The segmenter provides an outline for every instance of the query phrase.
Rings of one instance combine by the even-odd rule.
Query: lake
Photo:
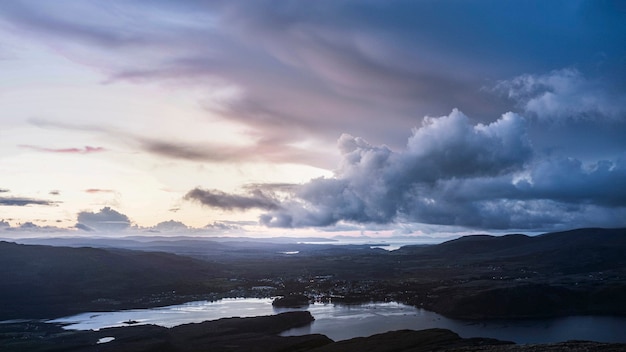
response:
[[[149,309],[126,310],[114,312],[91,312],[47,321],[51,323],[66,324],[64,328],[75,330],[98,330],[106,327],[125,326],[127,321],[133,321],[139,324],[153,324],[170,327],[182,324],[231,317],[247,317],[276,314],[287,311],[300,310],[309,310],[316,320],[308,326],[286,331],[280,335],[288,336],[318,333],[323,334],[336,341],[375,334],[393,330],[407,329],[418,330],[430,328],[445,328],[454,331],[463,337],[487,337],[523,343],[546,343],[570,340],[589,340],[603,342],[626,342],[626,317],[590,316],[575,316],[548,319],[516,320],[466,321],[450,319],[433,312],[394,302],[348,305],[315,303],[306,308],[298,309],[275,308],[271,305],[272,299],[240,298],[238,299],[225,299],[213,302],[205,301],[190,302],[185,304]]]

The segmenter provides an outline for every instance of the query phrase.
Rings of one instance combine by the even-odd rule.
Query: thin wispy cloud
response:
[[[227,210],[241,210],[256,209],[273,210],[279,208],[279,202],[275,199],[259,190],[252,191],[247,195],[228,194],[218,190],[207,190],[196,188],[187,193],[184,198],[188,200],[196,201],[205,206]]]
[[[251,138],[248,145],[237,145],[225,143],[196,142],[194,143],[179,141],[173,138],[166,139],[134,134],[110,127],[93,125],[86,125],[66,123],[60,123],[44,119],[31,119],[30,123],[43,128],[55,128],[63,130],[91,132],[104,135],[117,140],[121,140],[130,146],[147,153],[165,158],[195,161],[202,161],[220,163],[240,163],[247,162],[256,163],[260,162],[306,164],[324,168],[332,167],[332,164],[327,155],[290,145],[288,140],[281,139],[258,139]],[[45,148],[28,145],[20,145],[20,147],[44,152],[69,153],[82,153],[82,154],[105,151],[102,147],[95,147],[57,149]]]
[[[24,197],[0,197],[0,206],[17,206],[19,207],[32,205],[53,206],[58,206],[59,202],[41,199],[37,199]]]
[[[92,194],[105,193],[116,193],[116,191],[111,189],[104,189],[94,188],[90,188],[83,191],[86,193]]]
[[[28,149],[40,152],[56,153],[69,154],[87,154],[103,152],[107,149],[101,147],[97,147],[87,146],[80,148],[50,148],[42,147],[31,145],[19,145],[20,148]]]

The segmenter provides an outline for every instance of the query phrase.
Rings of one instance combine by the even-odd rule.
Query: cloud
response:
[[[169,232],[184,231],[189,230],[189,227],[183,223],[178,221],[171,220],[167,221],[161,222],[154,226],[152,229],[153,230],[161,232]]]
[[[76,223],[74,227],[80,230],[86,231],[89,232],[95,231],[94,229],[84,224],[80,223]]]
[[[52,190],[48,193],[51,195],[60,195],[60,191],[58,190]]]
[[[199,188],[195,188],[187,193],[184,197],[184,199],[197,201],[206,206],[232,211],[233,210],[248,210],[254,208],[268,210],[273,210],[279,207],[277,200],[259,190],[252,191],[249,195],[238,195],[230,194],[217,190],[204,190]]]
[[[243,228],[240,224],[236,222],[220,221],[215,221],[211,223],[210,223],[205,226],[205,229],[214,230],[226,231],[233,230],[242,230]],[[252,225],[248,223],[247,223],[246,225]],[[251,224],[254,225],[254,223]]]
[[[30,145],[20,145],[19,147],[33,150],[41,152],[57,153],[70,154],[86,154],[97,153],[105,151],[106,149],[102,147],[96,147],[86,146],[82,148],[62,148],[58,149],[52,148],[47,148]]]
[[[386,146],[374,146],[362,139],[343,134],[337,145],[342,155],[342,162],[334,178],[322,178],[313,180],[298,189],[295,204],[282,204],[285,211],[279,210],[265,215],[260,219],[265,225],[282,227],[327,226],[343,221],[385,223],[393,221],[405,207],[409,207],[411,193],[421,188],[431,189],[436,182],[447,179],[487,176],[495,176],[521,169],[531,156],[531,148],[525,130],[524,120],[517,115],[509,113],[490,125],[471,125],[468,118],[456,109],[450,115],[437,118],[425,118],[421,128],[414,129],[403,152],[394,152]]]
[[[218,163],[229,162],[262,162],[303,164],[326,168],[330,167],[329,158],[322,153],[313,151],[288,144],[290,141],[283,138],[249,138],[250,145],[233,145],[225,143],[213,143],[201,142],[193,143],[133,134],[125,131],[104,126],[61,123],[44,119],[31,119],[29,123],[44,128],[58,128],[68,130],[91,132],[98,133],[113,137],[148,153],[162,157],[194,161],[205,161]],[[102,151],[92,147],[86,147],[82,150],[76,148],[62,149],[51,149],[22,145],[22,147],[40,151],[69,153],[73,152],[82,153]]]
[[[107,206],[96,212],[83,211],[78,213],[77,220],[78,222],[77,227],[82,228],[86,226],[93,229],[101,231],[115,231],[124,230],[129,227],[131,222],[127,216],[116,211]]]
[[[292,197],[282,201],[277,208],[261,215],[260,222],[268,227],[300,227],[331,226],[340,222],[385,224],[394,222],[448,225],[487,229],[550,229],[568,226],[584,226],[597,225],[626,226],[626,168],[624,159],[599,161],[592,164],[585,164],[575,159],[549,159],[534,153],[526,132],[526,121],[516,114],[508,113],[490,125],[471,124],[466,116],[455,110],[450,115],[437,118],[426,118],[421,128],[414,129],[405,149],[397,152],[383,146],[374,146],[360,138],[344,135],[339,139],[338,146],[342,154],[342,162],[334,177],[315,179],[297,188]]]
[[[495,89],[504,93],[519,104],[525,112],[530,113],[543,120],[558,122],[563,122],[582,119],[606,119],[616,121],[626,121],[626,98],[622,92],[612,91],[601,82],[587,79],[581,72],[575,69],[570,68],[553,71],[545,74],[525,74],[512,79],[499,82]]]
[[[546,118],[568,118],[574,111],[579,117],[599,113],[616,118],[623,115],[624,46],[620,44],[626,41],[626,17],[608,2],[527,2],[511,3],[487,2],[479,4],[421,1],[374,2],[321,0],[304,4],[289,1],[279,8],[271,1],[154,2],[149,5],[141,2],[116,2],[115,10],[106,9],[89,0],[69,10],[70,2],[50,6],[28,1],[0,3],[0,18],[19,35],[42,42],[70,59],[100,71],[110,85],[122,80],[209,92],[200,99],[203,106],[215,117],[237,124],[252,136],[246,146],[194,142],[120,134],[131,144],[157,156],[195,161],[300,163],[328,168],[335,163],[318,150],[294,147],[303,140],[328,145],[344,131],[378,144],[386,143],[390,148],[401,148],[417,116],[442,115],[456,106],[487,123],[517,106]],[[507,98],[482,87],[491,87],[496,83]],[[557,67],[578,67],[545,74],[536,74]],[[516,25],[534,17],[533,26]],[[537,5],[545,15],[536,19]],[[107,133],[119,137],[119,131],[108,129]]]
[[[53,206],[57,206],[59,202],[40,199],[29,198],[23,197],[0,197],[0,206],[21,206],[36,205]]]
[[[7,228],[11,227],[10,223],[6,221],[2,220],[0,220],[0,228]]]
[[[286,144],[283,140],[253,140],[251,145],[245,146],[239,146],[224,144],[198,143],[186,143],[175,141],[168,141],[139,136],[129,136],[133,141],[138,143],[141,149],[152,154],[169,158],[195,161],[224,162],[261,162],[306,164],[321,167],[328,167],[327,158],[319,153],[313,152]]]
[[[0,188],[0,193],[7,193],[11,191],[7,189],[4,189]]]
[[[485,16],[475,5],[401,1],[392,4],[349,1],[345,2],[324,1],[302,4],[291,3],[279,8],[267,1],[249,3],[216,1],[209,3],[188,2],[179,4],[161,2],[152,6],[136,3],[118,3],[115,11],[109,11],[87,1],[73,11],[80,16],[68,16],[63,6],[49,7],[27,2],[3,5],[4,19],[19,31],[55,47],[62,47],[65,55],[78,61],[91,63],[115,81],[153,82],[205,88],[211,91],[229,90],[239,93],[207,100],[206,108],[272,140],[279,138],[293,142],[312,136],[330,142],[343,130],[372,139],[400,140],[397,127],[408,128],[414,124],[413,114],[443,113],[458,105],[468,112],[495,114],[506,107],[500,99],[481,89],[487,76],[491,80],[503,71],[511,75],[543,65],[547,56],[553,64],[564,66],[589,51],[581,48],[575,51],[555,38],[575,38],[582,46],[597,45],[605,33],[616,35],[618,22],[597,28],[586,22],[580,23],[599,31],[593,38],[582,38],[569,26],[557,21],[537,20],[533,26],[510,26],[519,17],[534,16],[535,7],[526,4],[504,5],[493,3],[483,5]],[[157,153],[195,159],[208,157],[185,145],[147,141],[144,147]],[[546,13],[575,22],[581,15],[578,8],[558,3],[544,6]],[[619,45],[604,41],[602,48],[610,54]],[[597,18],[597,13],[587,12],[586,17]],[[522,55],[539,61],[517,59]],[[491,28],[500,28],[497,34]]]
[[[268,192],[272,194],[277,193],[290,194],[294,192],[298,188],[299,184],[289,183],[250,183],[242,186],[243,189],[249,192],[259,191]]]
[[[103,8],[97,1],[43,3],[25,0],[0,2],[0,25],[21,41],[35,40],[68,59],[101,73],[105,83],[157,84],[183,91],[208,92],[198,100],[211,118],[235,124],[248,139],[242,144],[195,142],[175,137],[159,138],[148,131],[137,134],[107,126],[33,120],[36,125],[99,133],[157,157],[197,162],[244,162],[299,163],[327,168],[336,163],[324,152],[339,136],[340,164],[334,176],[292,186],[245,185],[239,195],[214,190],[192,189],[185,198],[212,207],[231,210],[263,209],[261,222],[269,226],[327,226],[343,222],[373,223],[412,222],[491,228],[515,227],[524,228],[560,226],[566,223],[594,224],[592,216],[613,225],[624,225],[623,193],[610,191],[623,185],[623,154],[626,143],[626,65],[626,14],[609,1],[541,1],[497,2],[398,1],[388,2],[319,0],[314,2],[286,1],[282,7],[270,1],[115,2],[115,6]],[[30,145],[22,147],[46,153],[94,153],[98,147],[54,149]],[[416,116],[445,114],[459,106],[471,119],[457,111],[439,118],[426,118],[415,130]],[[533,26],[524,25],[533,17]],[[536,16],[538,7],[544,16]]]
[[[53,226],[40,226],[34,223],[29,221],[30,222],[25,222],[16,227],[6,227],[5,229],[6,231],[31,233],[38,232],[49,232],[47,233],[56,232],[63,232],[64,229]]]
[[[536,164],[528,174],[528,179],[517,182],[516,187],[532,197],[550,199],[564,203],[577,204],[593,204],[598,206],[619,207],[626,207],[626,157],[614,161],[602,160],[592,164],[585,165],[579,160],[571,158],[559,158],[557,159],[546,159]]]
[[[103,193],[116,193],[116,191],[111,189],[104,189],[94,188],[90,188],[83,191],[86,193],[92,194]]]

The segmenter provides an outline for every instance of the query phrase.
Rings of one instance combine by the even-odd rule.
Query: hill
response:
[[[461,318],[504,318],[554,316],[573,314],[626,314],[626,305],[621,297],[626,297],[626,229],[606,229],[593,228],[543,234],[533,237],[522,235],[490,236],[485,235],[467,236],[430,247],[404,247],[393,255],[404,265],[398,274],[402,282],[415,281],[426,284],[415,291],[422,294],[422,297],[411,299],[414,304],[418,304],[449,316]]]
[[[34,245],[22,245],[6,242],[0,242],[0,265],[2,272],[0,283],[0,302],[9,303],[0,305],[0,320],[14,318],[47,318],[96,309],[117,309],[129,307],[154,306],[175,301],[177,296],[209,292],[213,289],[212,280],[224,276],[224,269],[221,265],[166,253],[108,249],[55,247]]]

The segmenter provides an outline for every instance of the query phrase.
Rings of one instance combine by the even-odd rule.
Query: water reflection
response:
[[[309,310],[316,320],[310,325],[284,332],[284,336],[318,333],[326,335],[335,341],[380,333],[393,330],[408,329],[446,328],[456,332],[463,337],[489,337],[521,343],[548,343],[575,339],[608,342],[626,342],[626,318],[620,317],[588,316],[576,316],[561,318],[514,321],[508,320],[471,322],[449,319],[433,312],[393,302],[356,305],[344,305],[316,303],[300,310]],[[170,327],[188,323],[219,319],[226,317],[248,317],[275,314],[296,309],[272,308],[271,299],[248,299],[225,299],[213,302],[201,301],[166,307],[150,309],[126,310],[114,312],[85,313],[73,316],[53,320],[48,322],[67,324],[66,329],[87,330],[98,330],[106,327],[125,326],[130,320],[142,324],[153,324]]]

